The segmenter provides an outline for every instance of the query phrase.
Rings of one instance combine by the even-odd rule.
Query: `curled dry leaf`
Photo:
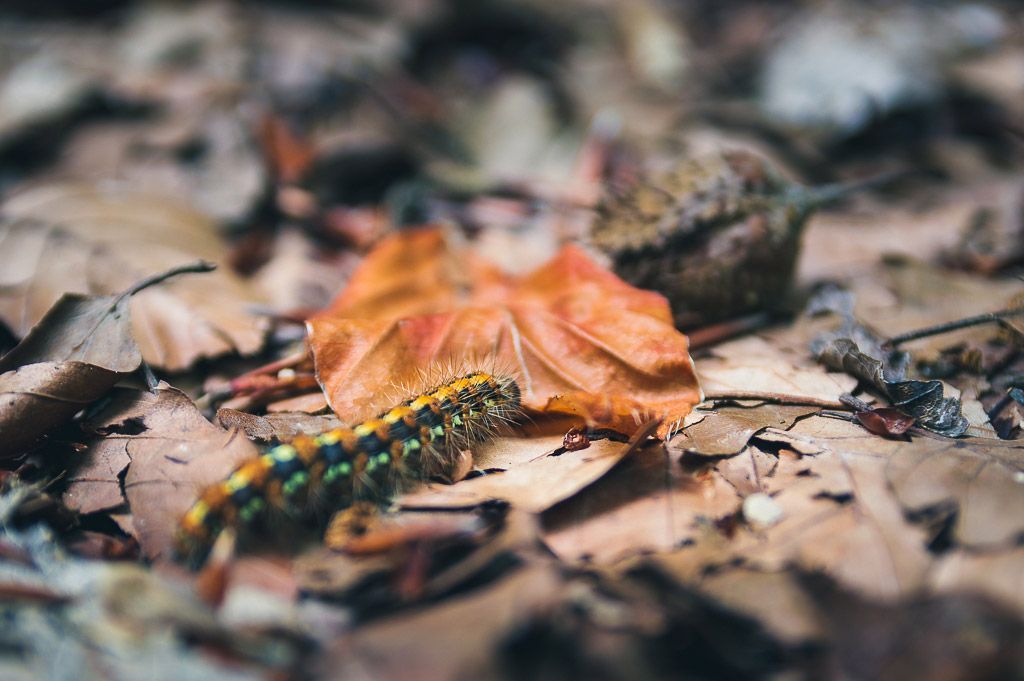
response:
[[[89,185],[52,184],[21,191],[3,203],[4,222],[0,223],[0,320],[22,337],[64,292],[104,295],[124,290],[135,281],[200,258],[218,263],[227,251],[212,221],[202,214],[160,197]],[[248,285],[224,267],[204,278],[186,277],[138,294],[131,303],[133,331],[147,363],[171,370],[185,369],[198,359],[233,352],[250,355],[261,348],[265,324],[246,309],[260,298]]]
[[[240,433],[226,431],[206,420],[186,395],[162,382],[153,393],[119,389],[114,392],[110,404],[87,421],[87,427],[106,434],[85,452],[81,466],[71,473],[63,502],[82,513],[117,507],[126,501],[132,510],[129,530],[136,536],[144,553],[151,558],[163,555],[168,551],[177,522],[203,487],[223,478],[241,462],[257,455],[256,447]]]
[[[319,378],[333,410],[344,418],[375,413],[388,405],[380,387],[397,380],[415,381],[417,370],[435,368],[438,363],[476,361],[511,369],[519,381],[525,407],[545,411],[553,398],[583,406],[583,413],[619,424],[634,422],[634,413],[663,415],[667,423],[684,416],[701,397],[685,336],[674,329],[666,300],[658,294],[634,289],[594,263],[580,249],[567,245],[554,259],[528,276],[510,279],[488,263],[452,252],[439,229],[424,229],[397,234],[381,243],[368,257],[345,291],[329,309],[307,322]]]
[[[898,365],[890,361],[878,344],[874,342],[863,327],[851,327],[849,319],[844,328],[818,337],[812,344],[811,351],[823,365],[835,371],[842,371],[862,381],[889,400],[897,409],[914,418],[923,427],[948,437],[957,437],[965,433],[970,424],[962,412],[962,405],[957,398],[944,396],[943,384],[937,380],[921,381],[904,379],[905,363]],[[851,335],[861,336],[856,340],[851,339]]]
[[[84,407],[108,392],[121,376],[136,370],[142,362],[141,354],[131,334],[128,304],[132,290],[117,295],[103,296],[64,295],[17,346],[0,360],[0,429],[5,435],[0,442],[0,457],[18,454],[51,429],[69,420]]]

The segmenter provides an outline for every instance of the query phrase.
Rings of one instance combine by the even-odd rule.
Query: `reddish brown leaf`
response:
[[[668,306],[663,296],[631,287],[589,259],[580,249],[568,245],[551,261],[526,277],[507,277],[490,264],[452,252],[438,228],[401,233],[384,241],[371,253],[343,293],[328,310],[309,321],[310,340],[319,377],[332,408],[344,418],[369,414],[390,406],[379,388],[394,381],[415,380],[417,370],[467,358],[512,369],[520,382],[525,406],[545,411],[552,397],[592,407],[597,403],[585,394],[600,395],[601,404],[612,408],[605,413],[592,409],[603,421],[618,424],[634,421],[634,412],[662,414],[668,421],[683,417],[701,397],[685,337],[673,328]]]
[[[905,434],[915,423],[915,418],[897,409],[886,407],[857,412],[854,417],[868,430],[873,433],[885,437],[899,437]]]

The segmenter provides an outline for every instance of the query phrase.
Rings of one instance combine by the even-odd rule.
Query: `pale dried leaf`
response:
[[[108,501],[113,497],[112,488],[120,489],[120,475],[126,458],[128,469],[124,476],[124,495],[132,511],[132,529],[146,555],[151,558],[167,554],[178,521],[204,486],[222,479],[241,462],[257,455],[256,448],[241,434],[223,430],[207,421],[183,393],[162,383],[153,393],[118,389],[109,405],[90,419],[88,425],[95,430],[105,430],[109,435],[90,446],[83,458],[84,473],[73,473],[65,497],[82,506],[97,489],[104,488],[103,498]]]
[[[590,488],[546,512],[543,518],[545,543],[563,560],[609,563],[642,551],[669,551],[700,535],[702,527],[736,510],[740,503],[738,494],[721,476],[713,472],[696,476],[676,474],[664,448],[651,447],[638,452]]]
[[[292,412],[272,413],[262,416],[252,414],[228,408],[221,408],[217,413],[217,421],[225,428],[242,430],[249,439],[265,441],[277,440],[283,442],[289,442],[299,434],[312,436],[342,426],[341,422],[334,415],[315,415],[302,412]]]
[[[1020,613],[1024,614],[1024,547],[1017,547],[994,553],[974,553],[963,551],[956,551],[940,558],[931,576],[930,585],[932,589],[941,592],[976,592],[985,594],[998,601],[1015,607]]]
[[[840,394],[850,392],[856,385],[856,380],[842,374],[830,373],[808,361],[797,353],[780,349],[759,338],[751,337],[714,347],[714,357],[697,361],[697,370],[704,393],[708,395],[756,391],[823,400],[836,400]]]
[[[587,449],[555,455],[550,454],[562,444],[562,436],[536,439],[525,446],[510,448],[508,440],[515,442],[513,438],[500,438],[479,450],[475,459],[476,467],[501,468],[506,470],[464,480],[449,486],[431,484],[422,489],[400,497],[397,502],[402,506],[439,508],[472,506],[492,499],[506,500],[519,509],[535,512],[540,512],[573,495],[605,474],[628,453],[628,445],[608,440],[596,441]]]
[[[2,205],[7,221],[0,226],[0,319],[21,337],[40,319],[46,310],[65,292],[109,294],[126,289],[137,280],[201,258],[215,262],[222,261],[226,248],[208,217],[160,197],[98,186],[53,184],[21,191]],[[197,359],[232,352],[250,354],[262,347],[264,323],[246,309],[261,299],[248,285],[223,267],[212,274],[179,278],[136,295],[131,303],[133,330],[147,363],[174,370],[187,367]]]
[[[683,429],[670,443],[671,447],[708,456],[731,456],[743,450],[752,436],[763,429],[770,427],[785,430],[802,417],[815,412],[819,408],[784,405],[762,404],[753,407],[735,406],[722,406],[708,411],[703,419]]]

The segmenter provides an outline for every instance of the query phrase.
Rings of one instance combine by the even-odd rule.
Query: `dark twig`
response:
[[[970,317],[912,331],[892,337],[884,342],[885,347],[896,347],[906,342],[975,326],[1002,321],[1002,320],[1019,316],[1024,316],[1024,306]]]

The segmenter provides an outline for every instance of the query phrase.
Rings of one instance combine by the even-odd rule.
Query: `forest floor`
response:
[[[3,679],[669,679],[1024,679],[1024,87],[1024,12],[1014,3],[627,2],[376,1],[361,3],[96,3],[85,16],[74,3],[12,3],[0,16],[0,674]]]

